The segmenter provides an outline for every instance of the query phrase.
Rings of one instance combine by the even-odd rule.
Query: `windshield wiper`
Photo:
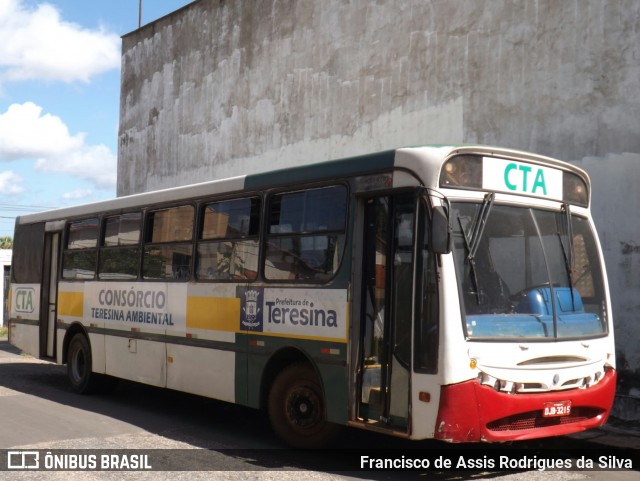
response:
[[[470,241],[469,260],[474,259],[487,222],[492,205],[496,194],[492,192],[486,195],[475,222],[472,229]]]
[[[481,304],[477,276],[475,270],[475,262],[473,258],[468,254],[467,259],[469,263],[470,269],[470,277],[472,281],[474,292],[475,290],[477,304],[480,305]],[[463,237],[466,249],[469,254],[471,250],[471,243],[470,239],[465,230],[461,219],[458,213],[458,220]]]
[[[560,232],[557,233],[561,246],[566,268],[571,296],[572,306],[572,310],[575,311],[575,302],[573,288],[573,280],[574,260],[575,256],[574,252],[573,233],[571,214],[569,204],[565,203],[562,208],[564,216],[564,225],[566,232],[568,247],[565,246]]]
[[[479,246],[493,202],[495,197],[495,193],[488,193],[485,197],[482,205],[478,214],[474,220],[469,233],[466,232],[462,223],[460,216],[458,214],[458,220],[467,251],[467,257],[470,267],[470,274],[475,291],[477,303],[481,305],[481,299],[475,267],[475,255]]]

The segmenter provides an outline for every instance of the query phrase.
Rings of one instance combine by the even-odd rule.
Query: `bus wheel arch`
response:
[[[290,349],[271,359],[265,370],[265,376],[263,384],[263,390],[265,395],[264,402],[274,432],[288,445],[299,448],[315,448],[324,446],[337,434],[339,426],[327,420],[327,403],[321,377],[314,365],[305,355],[294,349]]]
[[[73,326],[66,332],[63,353],[63,361],[66,361],[67,367],[67,375],[70,386],[74,392],[82,394],[88,394],[94,390],[96,383],[96,375],[92,370],[92,352],[89,338],[85,330],[78,326]]]
[[[277,376],[286,368],[290,365],[296,363],[305,363],[313,364],[310,358],[304,353],[296,348],[290,347],[286,347],[280,349],[271,356],[264,368],[261,379],[259,405],[260,409],[266,410],[268,405],[269,392]]]
[[[81,334],[85,336],[90,345],[89,336],[85,329],[82,325],[78,323],[74,323],[66,330],[63,342],[62,363],[65,364],[68,362],[69,346],[72,340],[77,334]]]

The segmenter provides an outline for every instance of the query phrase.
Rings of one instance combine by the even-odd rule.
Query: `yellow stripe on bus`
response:
[[[240,314],[240,298],[191,297],[187,297],[187,309],[186,316],[187,328],[203,329],[236,332],[239,330]]]
[[[59,315],[81,317],[83,316],[83,312],[84,292],[58,292],[58,300],[57,311]]]
[[[257,331],[239,331],[243,334],[257,336],[274,337],[292,339],[317,341],[339,343],[346,344],[348,339],[329,337],[315,336],[299,335],[287,333],[280,333]]]

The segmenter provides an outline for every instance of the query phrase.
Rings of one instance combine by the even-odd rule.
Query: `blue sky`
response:
[[[0,236],[12,236],[15,215],[112,198],[116,192],[117,141],[119,112],[121,36],[138,28],[139,0],[0,0]],[[142,0],[142,25],[147,24],[188,4],[192,0]]]

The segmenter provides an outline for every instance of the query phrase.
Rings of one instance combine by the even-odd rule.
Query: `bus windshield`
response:
[[[493,197],[490,193],[483,202],[460,202],[452,204],[452,221],[454,233],[454,254],[466,334],[469,339],[517,338],[546,339],[595,337],[607,334],[607,326],[603,275],[594,234],[587,219],[570,213],[569,208],[557,211],[493,204]]]

